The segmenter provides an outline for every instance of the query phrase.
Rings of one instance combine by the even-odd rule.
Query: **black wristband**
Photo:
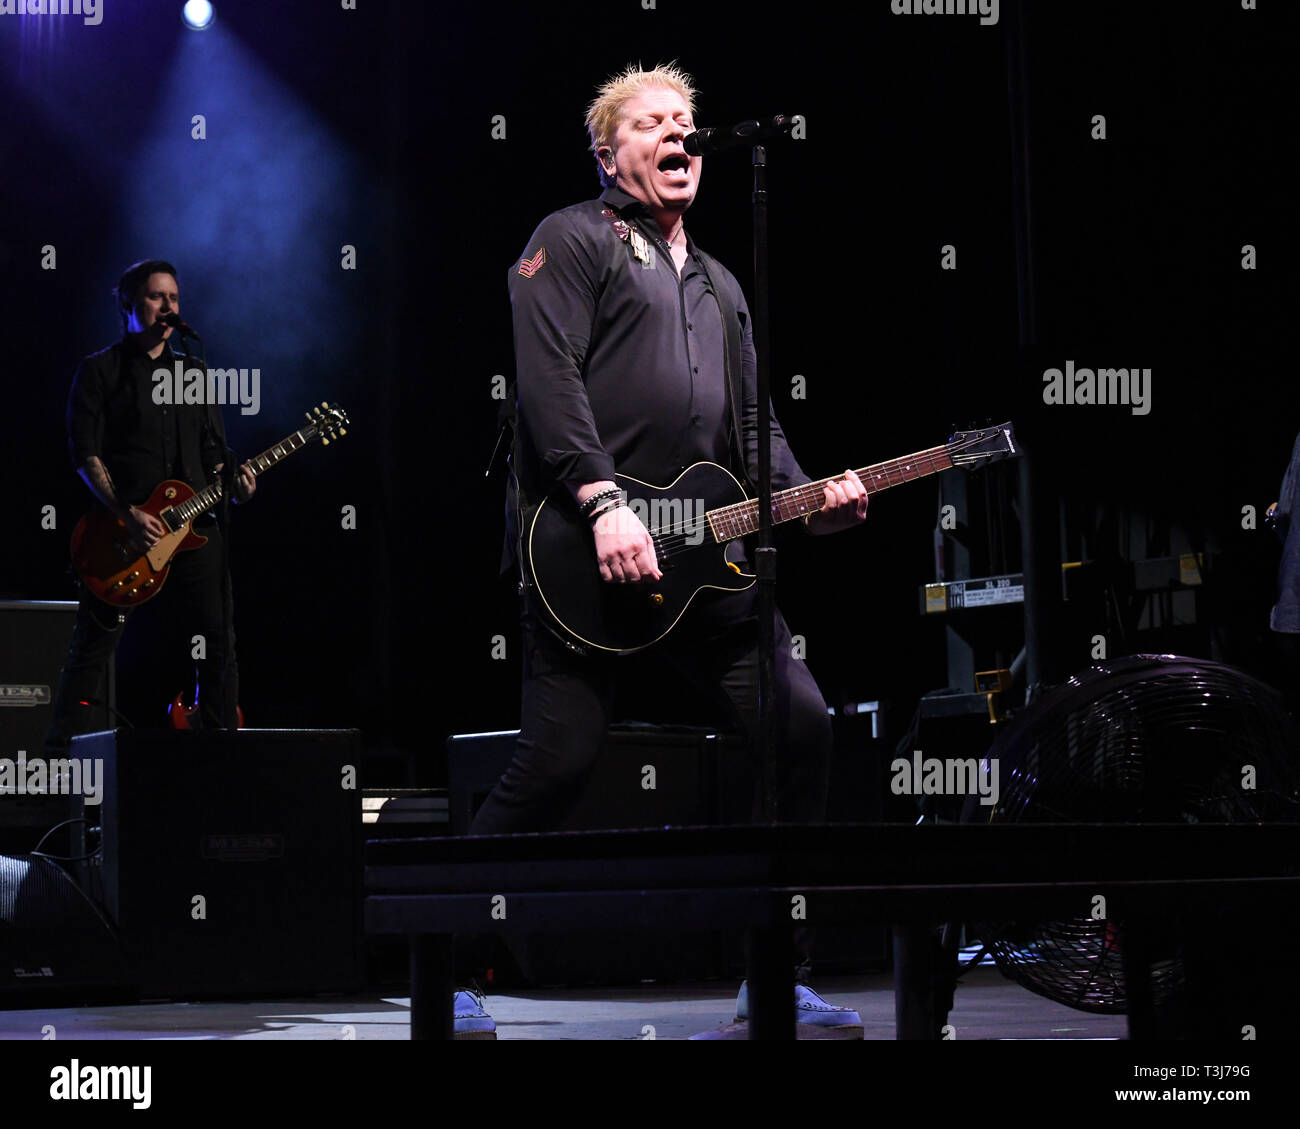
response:
[[[626,504],[620,497],[607,500],[604,504],[600,505],[596,510],[587,515],[589,521],[593,522],[602,515],[615,509],[624,507]]]
[[[604,500],[623,497],[621,489],[617,487],[611,487],[594,493],[581,503],[579,509],[580,514],[585,517],[590,517],[594,509]]]

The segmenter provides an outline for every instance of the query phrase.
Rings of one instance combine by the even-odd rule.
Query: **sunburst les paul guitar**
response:
[[[570,646],[580,651],[625,654],[639,651],[666,637],[697,594],[704,589],[739,591],[753,586],[757,579],[728,558],[728,547],[759,528],[758,504],[724,467],[703,461],[686,468],[670,486],[657,486],[617,473],[614,480],[651,535],[662,579],[618,585],[604,581],[599,574],[592,530],[565,489],[558,490],[541,503],[524,537],[524,565],[552,629]],[[1010,422],[998,426],[955,433],[946,444],[856,471],[869,494],[954,467],[973,468],[1019,455]],[[823,507],[826,479],[772,494],[772,524],[797,520]]]
[[[117,607],[136,607],[159,593],[166,579],[173,559],[178,552],[196,549],[207,543],[207,538],[192,531],[193,521],[218,503],[222,495],[219,481],[198,492],[184,482],[169,479],[159,484],[139,509],[158,518],[169,531],[151,548],[142,555],[123,520],[101,506],[85,514],[74,530],[71,539],[72,564],[78,576],[98,599]],[[307,413],[306,425],[247,462],[255,474],[261,474],[291,454],[319,439],[323,446],[344,435],[350,422],[342,408],[325,403]]]

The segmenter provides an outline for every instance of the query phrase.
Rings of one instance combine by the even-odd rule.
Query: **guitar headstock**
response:
[[[954,466],[972,468],[1008,458],[1020,457],[1021,452],[1015,441],[1012,424],[1007,422],[996,426],[955,432],[946,445]]]
[[[324,402],[319,406],[307,411],[306,416],[307,421],[315,430],[323,446],[327,446],[332,441],[346,435],[350,421],[345,411],[336,405]]]

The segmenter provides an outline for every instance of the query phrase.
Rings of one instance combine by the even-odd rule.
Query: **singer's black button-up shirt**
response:
[[[600,197],[557,212],[543,220],[509,273],[517,380],[517,439],[512,467],[523,506],[536,503],[557,483],[579,484],[610,479],[615,470],[653,484],[669,484],[684,467],[701,460],[721,463],[753,480],[757,472],[756,360],[748,310],[741,287],[731,273],[717,264],[708,272],[688,235],[689,256],[680,276],[650,211],[628,194],[611,186]],[[731,436],[726,379],[726,333],[714,286],[725,287],[740,323],[742,400],[738,412],[744,436],[745,468],[741,468]],[[770,418],[774,491],[810,481],[796,462],[774,415]],[[641,259],[622,225],[633,227],[644,237],[648,254]],[[507,564],[513,537],[507,536]]]
[[[173,374],[178,357],[166,345],[156,360],[124,340],[83,359],[75,373],[68,401],[66,419],[69,450],[74,468],[80,468],[89,457],[97,456],[103,461],[121,501],[135,506],[146,500],[159,482],[169,478],[181,479],[197,490],[206,486],[215,466],[221,462],[226,444],[218,407],[193,404],[155,403],[155,370],[164,369]],[[184,368],[203,367],[195,360],[181,357]]]

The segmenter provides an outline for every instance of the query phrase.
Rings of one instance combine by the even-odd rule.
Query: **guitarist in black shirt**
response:
[[[175,330],[163,320],[180,312],[176,268],[163,260],[143,260],[126,269],[115,291],[123,328],[123,340],[82,360],[74,377],[67,408],[67,431],[72,464],[98,503],[120,518],[130,534],[132,547],[144,553],[167,532],[161,520],[139,508],[160,481],[176,478],[199,490],[222,471],[227,447],[218,405],[157,403],[155,369],[171,369],[176,359],[169,344]],[[224,560],[222,532],[215,519],[196,521],[196,531],[210,540],[202,548],[178,555],[151,615],[184,630],[186,643],[194,635],[204,636],[204,655],[197,660],[201,725],[234,728],[239,694],[233,630],[228,632],[230,583]],[[45,743],[52,754],[65,750],[72,735],[92,729],[91,710],[105,697],[104,676],[130,612],[102,603],[83,585],[74,630],[54,701],[53,721]],[[233,478],[235,501],[248,501],[256,489],[254,474],[246,463]]]

